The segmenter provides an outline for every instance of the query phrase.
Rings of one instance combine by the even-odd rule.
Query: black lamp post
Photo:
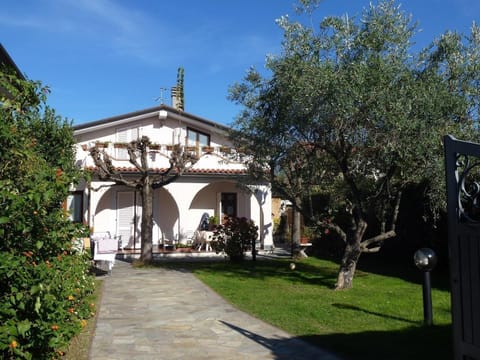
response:
[[[428,248],[421,248],[415,252],[414,257],[414,262],[417,267],[422,271],[424,275],[423,280],[423,297],[424,319],[424,323],[429,326],[433,324],[431,289],[430,272],[434,268],[437,263],[437,255],[432,249]]]

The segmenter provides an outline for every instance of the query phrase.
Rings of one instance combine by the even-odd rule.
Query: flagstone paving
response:
[[[222,359],[243,360],[247,359],[338,360],[336,356],[292,336],[285,332],[236,309],[187,271],[158,268],[133,268],[130,263],[117,260],[111,275],[104,277],[104,288],[90,354],[91,360],[193,359]]]

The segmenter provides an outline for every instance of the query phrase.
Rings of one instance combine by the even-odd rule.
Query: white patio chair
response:
[[[91,239],[93,251],[93,259],[96,264],[99,261],[106,262],[108,267],[108,273],[111,274],[115,261],[116,254],[118,250],[118,239],[111,237],[109,232],[105,232],[101,233],[95,233],[91,235]]]

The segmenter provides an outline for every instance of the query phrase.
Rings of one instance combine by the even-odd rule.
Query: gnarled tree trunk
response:
[[[348,289],[352,287],[353,283],[353,279],[356,269],[357,264],[362,252],[362,248],[361,243],[367,227],[367,222],[362,219],[356,222],[355,229],[350,236],[347,237],[344,253],[339,270],[335,289],[338,290]]]

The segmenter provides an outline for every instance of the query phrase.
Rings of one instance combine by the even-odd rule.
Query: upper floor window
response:
[[[201,132],[190,128],[187,128],[187,146],[210,146],[210,135]]]
[[[129,143],[134,140],[137,140],[139,135],[138,128],[121,128],[116,130],[116,142],[119,143]],[[117,159],[124,160],[128,159],[128,152],[126,148],[116,148],[115,151],[116,151],[115,156]]]

